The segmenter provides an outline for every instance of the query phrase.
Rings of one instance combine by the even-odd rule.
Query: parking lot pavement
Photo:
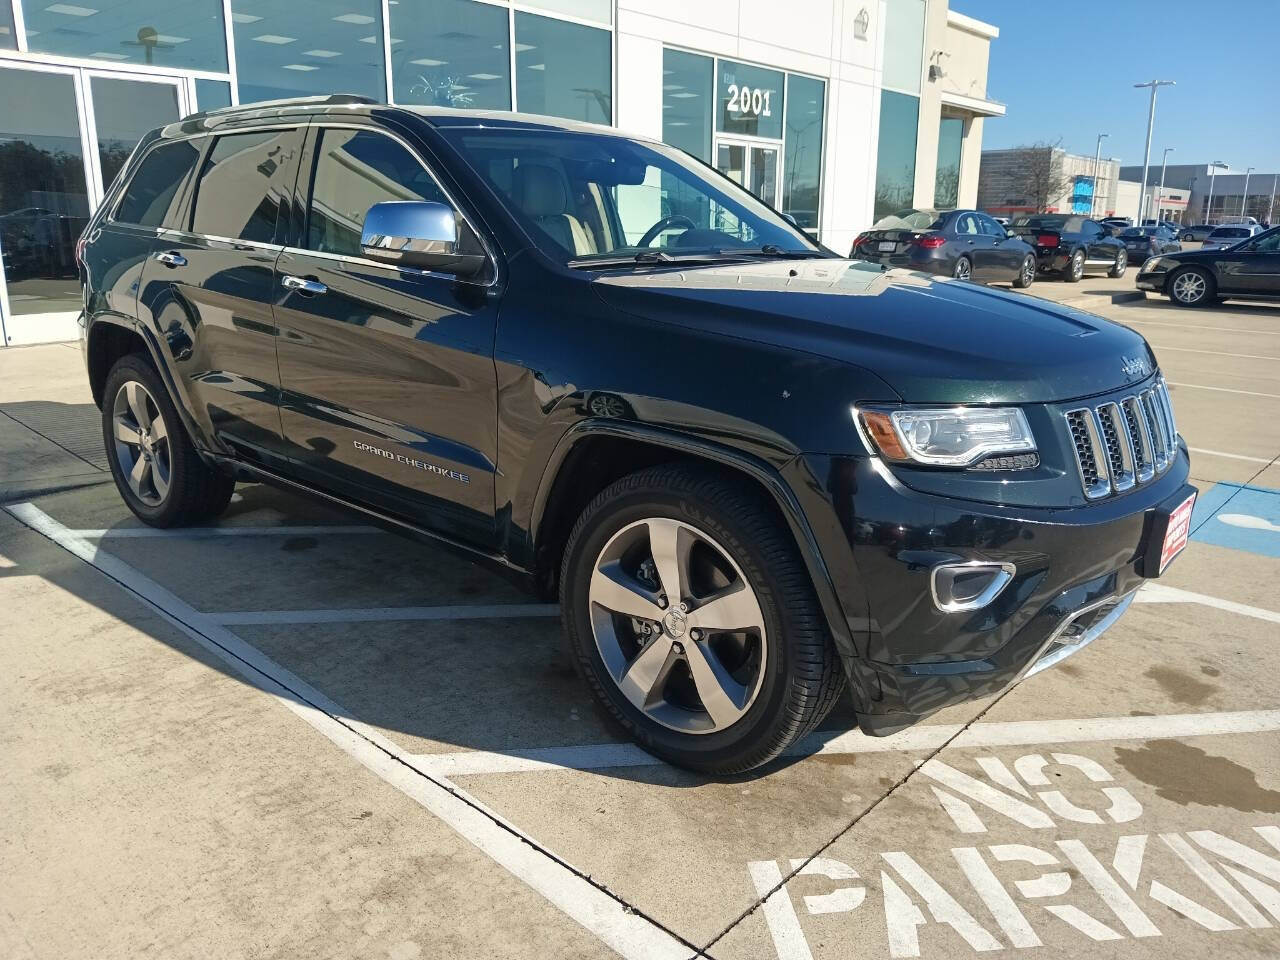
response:
[[[581,956],[758,958],[939,957],[1042,945],[1041,955],[1273,957],[1280,953],[1280,550],[1280,411],[1278,311],[1248,307],[1199,312],[1092,295],[1091,308],[1140,329],[1153,343],[1171,383],[1201,493],[1189,549],[1108,634],[1070,659],[993,699],[948,710],[891,739],[856,734],[847,703],[788,758],[754,775],[713,782],[663,765],[627,742],[597,714],[566,657],[555,611],[457,557],[368,527],[356,516],[264,487],[244,484],[217,526],[169,533],[142,528],[107,485],[11,499],[0,512],[0,704],[7,764],[0,804],[10,826],[1,853],[0,956],[209,956]],[[1214,367],[1221,352],[1256,354],[1256,363]]]

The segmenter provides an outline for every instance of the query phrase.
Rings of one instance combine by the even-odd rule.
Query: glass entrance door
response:
[[[778,168],[779,148],[775,146],[720,138],[717,143],[716,166],[721,172],[769,204],[776,207],[778,203]]]
[[[187,85],[180,79],[30,64],[0,66],[0,88],[22,94],[0,98],[0,330],[6,345],[75,339],[79,335],[76,320],[82,305],[74,247],[90,216],[144,132],[185,114]]]

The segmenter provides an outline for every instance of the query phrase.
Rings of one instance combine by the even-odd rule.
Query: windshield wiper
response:
[[[720,253],[731,253],[744,256],[764,256],[793,259],[814,258],[826,258],[825,254],[818,250],[798,249],[786,249],[771,243],[767,243],[757,248],[737,248],[721,250]]]
[[[651,249],[632,254],[605,257],[597,256],[580,257],[569,260],[566,264],[573,269],[586,269],[655,264],[683,264],[720,263],[749,256],[756,251],[720,250],[674,255],[659,249]]]

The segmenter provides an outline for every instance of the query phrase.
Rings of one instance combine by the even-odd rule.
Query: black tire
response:
[[[1128,263],[1126,250],[1122,249],[1117,253],[1115,264],[1108,270],[1108,276],[1112,278],[1118,278],[1123,277],[1126,271]]]
[[[1084,272],[1084,265],[1085,255],[1083,250],[1076,250],[1072,255],[1063,272],[1063,281],[1070,283],[1078,282],[1082,279]]]
[[[952,278],[965,281],[972,281],[972,263],[969,257],[963,255],[958,257],[953,267]]]
[[[1183,242],[1189,242],[1194,241],[1194,235],[1189,231],[1182,234],[1179,239]]]
[[[725,775],[748,771],[777,757],[785,748],[814,729],[832,708],[847,682],[806,570],[790,532],[775,519],[771,505],[721,474],[695,466],[661,465],[622,478],[598,495],[580,516],[566,547],[561,576],[562,615],[573,660],[603,710],[646,750],[676,765],[708,774]],[[606,665],[592,619],[591,580],[604,551],[622,535],[648,520],[689,526],[725,551],[755,594],[764,625],[757,692],[740,717],[721,729],[698,733],[676,730],[642,711],[624,694]],[[690,623],[698,612],[695,598]]]
[[[164,528],[187,525],[213,519],[225,511],[234,490],[236,480],[202,461],[192,444],[165,386],[148,360],[139,354],[130,354],[118,360],[108,375],[103,391],[102,422],[104,443],[113,478],[123,499],[132,512],[148,525]],[[164,451],[158,445],[151,457],[167,460],[168,473],[167,489],[161,494],[154,482],[146,499],[132,488],[125,472],[116,438],[115,401],[130,383],[141,384],[165,431]]]
[[[1011,283],[1014,288],[1023,289],[1030,287],[1034,281],[1036,270],[1036,261],[1034,255],[1028,254],[1025,258],[1018,272]]]
[[[1165,291],[1171,302],[1179,306],[1192,308],[1210,305],[1217,301],[1215,281],[1211,274],[1199,267],[1188,267],[1175,271],[1166,282]],[[1195,291],[1198,287],[1200,294],[1196,296]]]

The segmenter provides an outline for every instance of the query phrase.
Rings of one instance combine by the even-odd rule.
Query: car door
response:
[[[188,406],[197,423],[223,451],[272,467],[282,467],[278,372],[275,343],[278,331],[274,321],[275,265],[288,224],[288,200],[294,187],[303,137],[298,126],[276,124],[241,127],[208,137],[196,182],[180,228],[161,230],[146,267],[140,299],[166,344]]]
[[[993,280],[1008,281],[1014,279],[1020,271],[1025,253],[1021,243],[1009,235],[1008,231],[992,218],[981,214],[974,214],[984,235],[990,238],[990,246],[993,263]]]
[[[495,536],[494,507],[497,397],[493,349],[498,309],[494,288],[484,282],[377,262],[361,256],[361,233],[366,214],[374,203],[393,201],[435,201],[459,208],[409,141],[375,124],[313,125],[308,134],[299,194],[307,204],[279,261],[275,311],[282,330],[279,342],[283,434],[299,475],[313,485],[472,544],[491,544]]]
[[[1108,231],[1095,221],[1087,219],[1082,222],[1081,231],[1082,239],[1085,246],[1087,261],[1098,264],[1114,264],[1119,247],[1117,241],[1112,240]]]
[[[954,243],[957,250],[957,256],[962,255],[970,257],[973,280],[983,282],[988,281],[993,273],[993,252],[991,246],[992,238],[982,232],[976,214],[964,212],[957,215],[954,224]]]
[[[1219,290],[1254,296],[1280,297],[1280,229],[1258,237],[1229,251],[1218,253]]]

